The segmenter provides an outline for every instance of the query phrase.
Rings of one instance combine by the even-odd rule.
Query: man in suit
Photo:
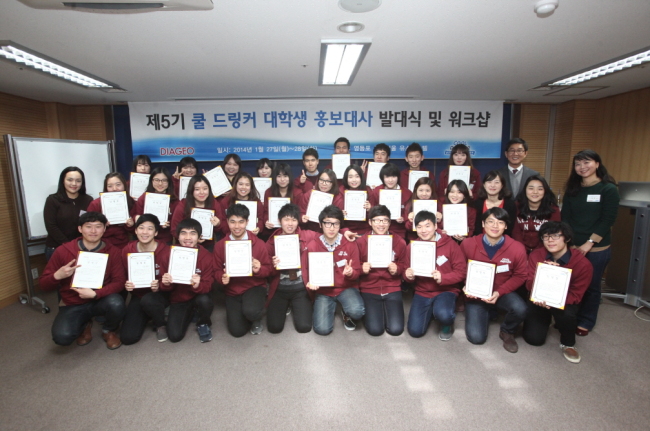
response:
[[[528,149],[527,143],[522,138],[513,138],[508,142],[505,155],[508,160],[509,164],[499,170],[505,178],[508,189],[513,193],[513,199],[522,191],[527,178],[534,175],[539,175],[538,172],[523,165],[523,162],[527,155]]]

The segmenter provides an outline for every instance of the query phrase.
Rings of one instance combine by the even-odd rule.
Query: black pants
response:
[[[548,309],[536,305],[532,302],[528,300],[528,312],[523,324],[523,338],[529,344],[536,346],[540,346],[545,343],[549,327],[551,322],[552,317],[555,321],[555,327],[560,331],[560,340],[561,344],[571,347],[575,346],[575,332],[577,325],[577,317],[578,305],[566,305],[564,310],[553,308]]]
[[[210,294],[199,294],[189,301],[171,304],[168,317],[167,326],[167,332],[169,340],[173,342],[177,342],[183,339],[191,321],[195,310],[198,316],[197,326],[204,324],[211,326],[212,323],[210,317],[214,308],[214,304]]]
[[[304,288],[301,290],[288,292],[276,291],[268,306],[267,313],[267,324],[269,333],[279,333],[283,331],[286,319],[286,313],[290,304],[291,306],[294,326],[297,332],[302,333],[310,332],[312,328],[313,308],[312,303],[307,292]]]
[[[364,325],[369,335],[376,336],[382,335],[386,331],[389,335],[398,336],[402,334],[404,330],[404,308],[401,290],[384,295],[375,294],[360,292],[365,305]]]
[[[266,298],[266,286],[256,286],[239,295],[233,296],[227,296],[225,301],[227,316],[227,324],[230,334],[235,337],[241,337],[247,333],[250,329],[253,321],[260,320],[263,314]]]
[[[116,331],[120,322],[124,316],[126,308],[122,296],[116,293],[114,293],[100,299],[78,305],[60,306],[59,311],[53,322],[52,329],[52,334],[53,340],[56,344],[64,346],[72,344],[85,328],[87,323],[94,317],[99,316],[105,316],[105,321],[102,328],[106,331]]]
[[[165,321],[164,310],[169,305],[168,292],[149,292],[141,298],[131,295],[131,299],[127,307],[125,316],[122,324],[120,337],[123,344],[128,345],[137,343],[142,337],[148,321],[151,319],[155,327],[165,326]]]

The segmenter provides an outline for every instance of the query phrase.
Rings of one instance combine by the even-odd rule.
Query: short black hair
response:
[[[250,216],[250,212],[247,206],[240,204],[233,204],[228,207],[226,211],[226,218],[228,219],[233,216],[238,216],[246,220],[248,220]]]
[[[196,160],[193,157],[187,156],[181,159],[179,163],[180,167],[182,168],[187,166],[191,166],[197,169],[198,169],[198,165]]]
[[[135,223],[134,228],[138,228],[139,226],[145,222],[151,222],[154,226],[156,232],[160,231],[160,224],[159,220],[157,216],[153,214],[145,213],[140,216]]]
[[[494,207],[489,209],[482,214],[482,221],[485,222],[489,216],[494,216],[498,220],[506,222],[506,226],[510,226],[510,218],[508,213],[504,208]]]
[[[564,238],[564,242],[568,245],[572,245],[573,237],[573,232],[570,226],[566,222],[558,221],[549,221],[541,225],[539,229],[538,234],[540,241],[542,241],[542,236],[547,235],[561,233]]]
[[[373,149],[373,154],[378,151],[384,151],[386,152],[389,157],[391,153],[391,150],[389,146],[387,144],[383,143],[378,143]]]
[[[301,220],[300,213],[300,208],[295,204],[290,203],[285,205],[279,210],[278,215],[278,220],[282,220],[284,217],[288,217],[293,218],[299,221]]]
[[[382,182],[385,186],[384,178],[387,177],[397,177],[398,179],[398,183],[399,185],[400,173],[399,169],[395,164],[391,163],[386,163],[381,169],[379,175],[380,178]]]
[[[420,144],[415,142],[414,142],[408,146],[405,152],[405,156],[408,156],[409,153],[414,152],[419,152],[422,156],[423,154],[423,150]]]
[[[80,227],[87,223],[97,222],[101,222],[105,227],[108,221],[104,214],[97,212],[86,212],[79,217],[78,226]]]
[[[275,166],[275,162],[274,162],[267,158],[261,158],[258,162],[256,166],[257,171],[258,170],[262,168],[266,165],[268,165],[272,170]]]
[[[319,155],[317,150],[314,148],[308,148],[308,149],[304,151],[302,158],[303,160],[308,156],[312,156],[316,158],[317,160],[319,159]]]
[[[529,150],[528,145],[524,139],[520,138],[514,138],[509,140],[506,146],[506,150],[507,152],[511,145],[518,144],[522,144],[526,152]]]
[[[371,220],[376,217],[379,216],[385,216],[389,218],[390,219],[391,218],[391,214],[389,209],[384,205],[377,205],[372,207],[369,211],[368,215],[368,219]]]
[[[133,160],[132,171],[136,173],[138,164],[146,164],[150,166],[150,168],[152,163],[150,157],[146,155],[137,155]]]
[[[180,222],[177,226],[176,233],[177,236],[180,236],[180,234],[183,229],[188,229],[193,230],[197,232],[200,238],[202,234],[202,227],[199,221],[191,218],[186,218]]]
[[[344,215],[342,210],[338,207],[334,205],[330,205],[325,207],[322,211],[319,216],[319,221],[322,225],[324,218],[334,218],[340,221],[342,227],[344,220]]]
[[[347,138],[343,137],[340,137],[335,141],[334,146],[336,149],[336,144],[340,142],[345,142],[349,151],[350,147],[350,142]]]
[[[416,226],[420,223],[427,220],[431,221],[434,225],[437,225],[437,219],[435,214],[429,211],[425,210],[418,212],[414,219],[414,226]]]

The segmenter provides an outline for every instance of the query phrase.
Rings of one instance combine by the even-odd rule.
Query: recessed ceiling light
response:
[[[369,49],[371,43],[368,41],[321,41],[321,53],[319,79],[319,85],[351,85],[359,69],[360,65]]]
[[[347,22],[338,26],[338,30],[344,33],[354,33],[362,31],[365,27],[362,23],[356,22]]]
[[[339,0],[339,7],[344,10],[349,12],[356,13],[360,13],[369,12],[378,8],[381,4],[381,0]]]
[[[551,15],[556,9],[559,5],[559,0],[540,0],[534,5],[534,10],[537,15],[541,17],[545,17]]]

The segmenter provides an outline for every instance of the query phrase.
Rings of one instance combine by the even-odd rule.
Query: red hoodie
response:
[[[104,276],[103,288],[95,290],[97,297],[92,299],[81,299],[76,291],[71,290],[71,285],[74,275],[61,280],[54,279],[54,273],[74,259],[76,261],[79,251],[78,240],[82,239],[81,237],[64,244],[58,247],[50,260],[47,264],[39,280],[39,286],[44,291],[52,291],[58,288],[62,300],[65,305],[81,305],[123,290],[126,281],[125,272],[120,255],[121,251],[117,248],[107,243],[96,253],[105,253],[109,254],[108,262]]]
[[[549,219],[539,219],[536,217],[528,217],[524,218],[520,213],[519,208],[517,208],[517,216],[514,221],[514,225],[512,233],[512,238],[524,244],[524,245],[529,253],[535,249],[544,248],[543,244],[539,238],[538,231],[543,224],[549,221],[561,221],[561,215],[560,210],[556,205],[552,205],[552,208],[556,211],[550,214]]]
[[[362,269],[359,283],[361,292],[379,295],[395,292],[401,290],[401,283],[402,275],[408,267],[408,263],[406,253],[406,244],[404,239],[393,235],[392,241],[393,257],[392,261],[396,263],[397,267],[397,271],[395,275],[391,275],[387,268],[372,268],[368,274],[364,274]],[[359,250],[360,258],[362,264],[368,261],[368,235],[356,239]]]
[[[200,282],[198,288],[194,289],[191,285],[186,284],[174,283],[168,286],[161,283],[160,289],[163,291],[171,291],[170,300],[171,304],[186,302],[191,300],[196,296],[200,294],[206,294],[210,292],[214,277],[215,270],[213,257],[206,249],[199,245],[197,261],[195,273],[200,275]],[[169,267],[164,267],[164,273],[167,273]]]
[[[462,282],[465,280],[467,271],[467,261],[458,244],[450,237],[439,232],[441,237],[436,244],[436,263],[435,267],[441,274],[441,283],[439,284],[431,277],[427,277],[415,276],[415,293],[426,298],[432,298],[443,292],[451,292],[457,295],[460,291]],[[411,244],[407,248],[407,261],[410,268],[411,262]],[[419,237],[416,241],[422,241]]]
[[[345,220],[344,225],[351,231],[360,235],[364,235],[368,234],[372,232],[371,228],[368,222],[368,211],[366,211],[366,221],[350,220]],[[367,197],[371,207],[373,207],[377,205],[376,197],[373,191],[370,187],[366,187]],[[342,198],[341,209],[345,210],[345,188],[342,184],[339,188],[339,193]],[[365,191],[361,189],[360,189],[356,189],[353,191]]]
[[[570,282],[566,300],[566,304],[579,304],[590,284],[593,272],[593,267],[590,261],[576,249],[570,249],[571,257],[567,265],[560,265],[563,267],[572,269]],[[528,277],[526,283],[526,287],[531,293],[533,286],[537,268],[539,262],[545,262],[548,252],[545,248],[535,249],[529,256],[528,261]]]
[[[320,287],[315,293],[328,296],[337,296],[344,290],[348,288],[358,288],[359,284],[358,279],[361,273],[361,264],[357,245],[353,242],[349,242],[342,236],[340,245],[335,248],[334,253],[334,287]],[[308,252],[329,252],[319,237],[311,241],[307,246]],[[305,285],[309,282],[309,275],[308,258],[302,272]],[[350,261],[353,271],[350,277],[343,275],[344,266]]]
[[[260,262],[261,265],[258,273],[248,277],[230,277],[230,281],[225,287],[225,294],[228,296],[237,296],[244,293],[253,287],[258,286],[266,286],[266,278],[270,276],[273,269],[271,260],[267,251],[266,244],[249,231],[247,231],[248,239],[252,241],[252,257]],[[221,283],[222,277],[225,273],[225,264],[226,260],[225,251],[225,241],[232,241],[229,234],[221,240],[215,245],[213,253],[215,258],[216,272],[215,277],[218,283]]]
[[[134,227],[127,227],[125,224],[107,226],[105,233],[102,236],[102,240],[120,249],[122,249],[129,241],[129,233],[134,232]],[[95,212],[102,213],[101,198],[97,198],[90,203],[87,209],[87,212]],[[135,205],[133,205],[129,210],[129,216],[134,218],[135,210]]]
[[[155,273],[155,277],[159,284],[160,289],[162,286],[162,275],[168,270],[170,247],[161,241],[158,241],[156,250],[154,251]],[[126,278],[128,282],[128,253],[138,253],[137,247],[138,241],[136,240],[127,244],[122,251],[122,262]],[[131,294],[137,297],[142,297],[147,293],[151,292],[151,288],[134,288],[131,292]]]

